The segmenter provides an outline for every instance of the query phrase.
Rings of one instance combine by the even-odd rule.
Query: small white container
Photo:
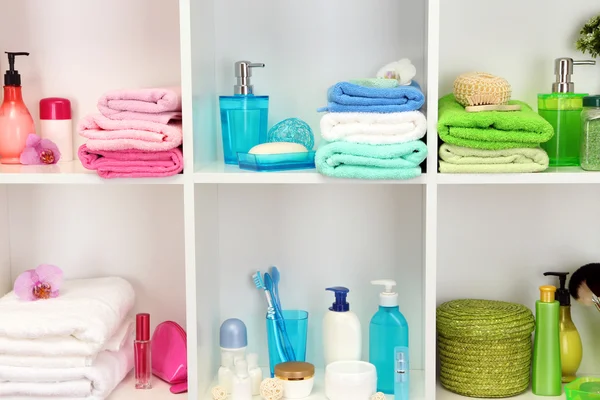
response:
[[[252,393],[254,397],[260,394],[260,385],[263,379],[263,375],[262,370],[258,365],[258,354],[254,353],[247,354],[247,358],[249,373],[252,385]]]
[[[250,376],[249,377],[248,366],[246,360],[241,359],[235,362],[235,374],[233,378],[230,400],[252,400],[252,384]]]
[[[221,354],[221,366],[218,371],[218,385],[222,387],[230,394],[232,388],[234,373],[234,364],[233,353],[223,352]]]
[[[323,340],[325,365],[338,361],[357,361],[361,359],[362,343],[361,325],[359,319],[355,313],[350,310],[350,305],[346,300],[349,289],[342,287],[333,287],[326,290],[335,292],[335,301],[326,313],[323,319]]]
[[[326,395],[329,400],[362,400],[369,399],[376,392],[377,386],[377,380],[376,369],[374,365],[367,362],[359,361],[337,361],[326,366],[325,377],[325,391]]]
[[[71,104],[68,99],[60,98],[44,98],[39,102],[40,112],[40,137],[43,139],[48,139],[55,143],[61,154],[59,162],[68,161],[72,161],[74,157],[73,142],[73,129],[71,115]]]
[[[275,377],[281,381],[283,386],[283,399],[300,399],[308,397],[311,393],[314,385],[314,374],[315,372],[314,365],[306,362],[284,362],[276,365],[274,369]]]

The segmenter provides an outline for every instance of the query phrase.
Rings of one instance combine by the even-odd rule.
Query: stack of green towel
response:
[[[548,167],[549,161],[547,154],[539,145],[550,140],[554,134],[553,127],[526,104],[522,102],[513,100],[508,103],[521,105],[521,111],[501,112],[497,111],[477,112],[467,112],[463,106],[456,101],[452,93],[439,100],[439,110],[438,131],[440,139],[444,142],[439,149],[440,163],[440,172],[445,173],[524,173],[545,171]]]

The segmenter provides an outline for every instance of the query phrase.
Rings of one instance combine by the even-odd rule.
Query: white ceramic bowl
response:
[[[377,382],[376,369],[374,365],[367,362],[359,361],[337,361],[326,366],[325,377],[325,391],[326,395],[329,400],[362,400],[369,399],[376,391]]]

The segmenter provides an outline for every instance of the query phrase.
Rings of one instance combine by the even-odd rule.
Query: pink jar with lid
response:
[[[54,142],[57,146],[61,154],[60,161],[72,161],[74,156],[73,143],[73,131],[71,115],[71,104],[69,99],[53,97],[40,100],[40,134],[41,138],[48,139]]]

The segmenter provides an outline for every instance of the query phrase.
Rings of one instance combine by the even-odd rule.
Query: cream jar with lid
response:
[[[275,377],[281,381],[283,385],[283,397],[286,399],[299,399],[307,397],[310,395],[314,385],[314,378],[315,370],[314,365],[306,362],[284,362],[276,365],[274,369]]]

